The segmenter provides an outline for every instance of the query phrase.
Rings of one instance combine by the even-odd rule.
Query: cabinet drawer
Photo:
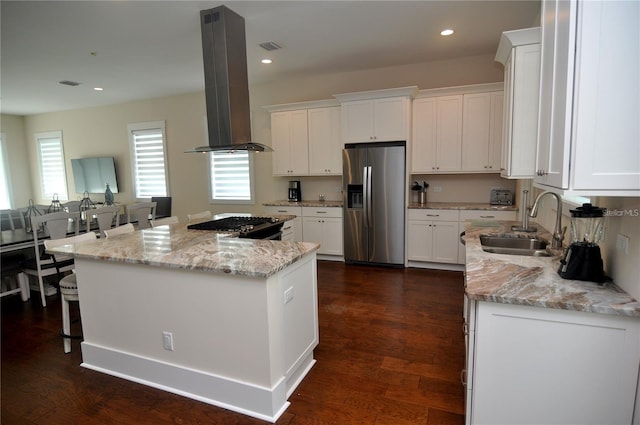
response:
[[[420,220],[443,221],[459,221],[459,211],[457,210],[424,209],[408,209],[408,220]]]
[[[298,217],[302,216],[302,207],[278,206],[265,206],[265,213],[272,215],[294,215]]]
[[[481,210],[461,210],[460,213],[460,221],[471,220],[507,220],[511,221],[516,220],[516,211],[503,211]]]
[[[325,217],[342,218],[342,208],[334,207],[302,207],[302,213],[303,217]]]

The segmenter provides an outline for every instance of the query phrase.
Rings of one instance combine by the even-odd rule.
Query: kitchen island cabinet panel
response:
[[[640,323],[636,318],[484,302],[472,302],[477,311],[475,330],[475,352],[469,354],[467,361],[474,360],[467,366],[473,370],[471,391],[472,397],[471,424],[630,424],[632,420],[638,372],[638,358],[640,354]]]

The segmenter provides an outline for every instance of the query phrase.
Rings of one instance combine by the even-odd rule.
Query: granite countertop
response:
[[[563,253],[562,250],[550,250],[551,257],[536,257],[488,253],[482,250],[479,238],[480,234],[510,232],[511,225],[520,225],[520,222],[502,221],[467,221],[465,230],[466,250],[466,295],[473,300],[598,313],[640,317],[640,303],[612,282],[602,285],[592,282],[562,279],[557,273]],[[551,241],[551,234],[536,223],[539,230],[537,235],[547,240]]]
[[[297,202],[292,202],[285,200],[278,200],[270,202],[264,203],[263,202],[263,206],[277,206],[300,207],[323,207],[338,208],[342,208],[343,204],[343,201],[329,201],[309,200]]]
[[[517,207],[513,205],[492,205],[488,203],[472,203],[450,202],[428,202],[424,204],[414,203],[410,203],[408,207],[410,209],[439,209],[462,210],[483,210],[506,211],[518,211]]]
[[[200,270],[210,272],[265,278],[271,276],[310,253],[316,251],[319,247],[317,243],[243,239],[237,238],[235,233],[195,230],[186,229],[187,224],[179,223],[142,230],[105,239],[73,245],[65,245],[47,252],[65,254],[80,258],[139,264],[177,269]]]

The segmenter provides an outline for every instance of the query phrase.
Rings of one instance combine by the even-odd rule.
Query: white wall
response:
[[[26,143],[37,132],[62,130],[69,189],[73,193],[74,184],[70,164],[72,158],[101,155],[115,156],[120,192],[115,195],[116,202],[125,203],[134,202],[130,169],[127,123],[166,120],[170,193],[173,198],[174,212],[184,220],[188,213],[209,209],[218,212],[244,211],[257,213],[262,211],[262,203],[286,198],[289,178],[272,177],[271,153],[255,154],[255,176],[256,204],[252,206],[242,205],[210,205],[208,199],[208,179],[206,155],[184,154],[187,149],[206,144],[203,122],[205,114],[205,94],[201,92],[116,105],[28,116],[24,118],[24,137]],[[264,106],[269,105],[314,100],[331,99],[333,94],[339,93],[416,85],[421,89],[502,81],[502,67],[494,62],[492,54],[460,59],[354,72],[310,76],[276,83],[250,86],[250,98],[252,117],[252,133],[254,141],[271,145],[270,116]],[[340,177],[301,177],[303,197],[307,199],[317,199],[320,193],[324,193],[328,201],[342,199],[337,189],[340,184]],[[29,169],[35,178],[31,185],[34,199],[41,202],[37,181],[37,154],[32,144],[27,143]]]

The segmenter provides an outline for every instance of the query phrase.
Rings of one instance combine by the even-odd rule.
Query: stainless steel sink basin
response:
[[[546,249],[549,241],[533,236],[527,236],[515,234],[484,234],[480,236],[480,240],[483,250],[487,252],[512,255],[535,256],[550,256]]]

